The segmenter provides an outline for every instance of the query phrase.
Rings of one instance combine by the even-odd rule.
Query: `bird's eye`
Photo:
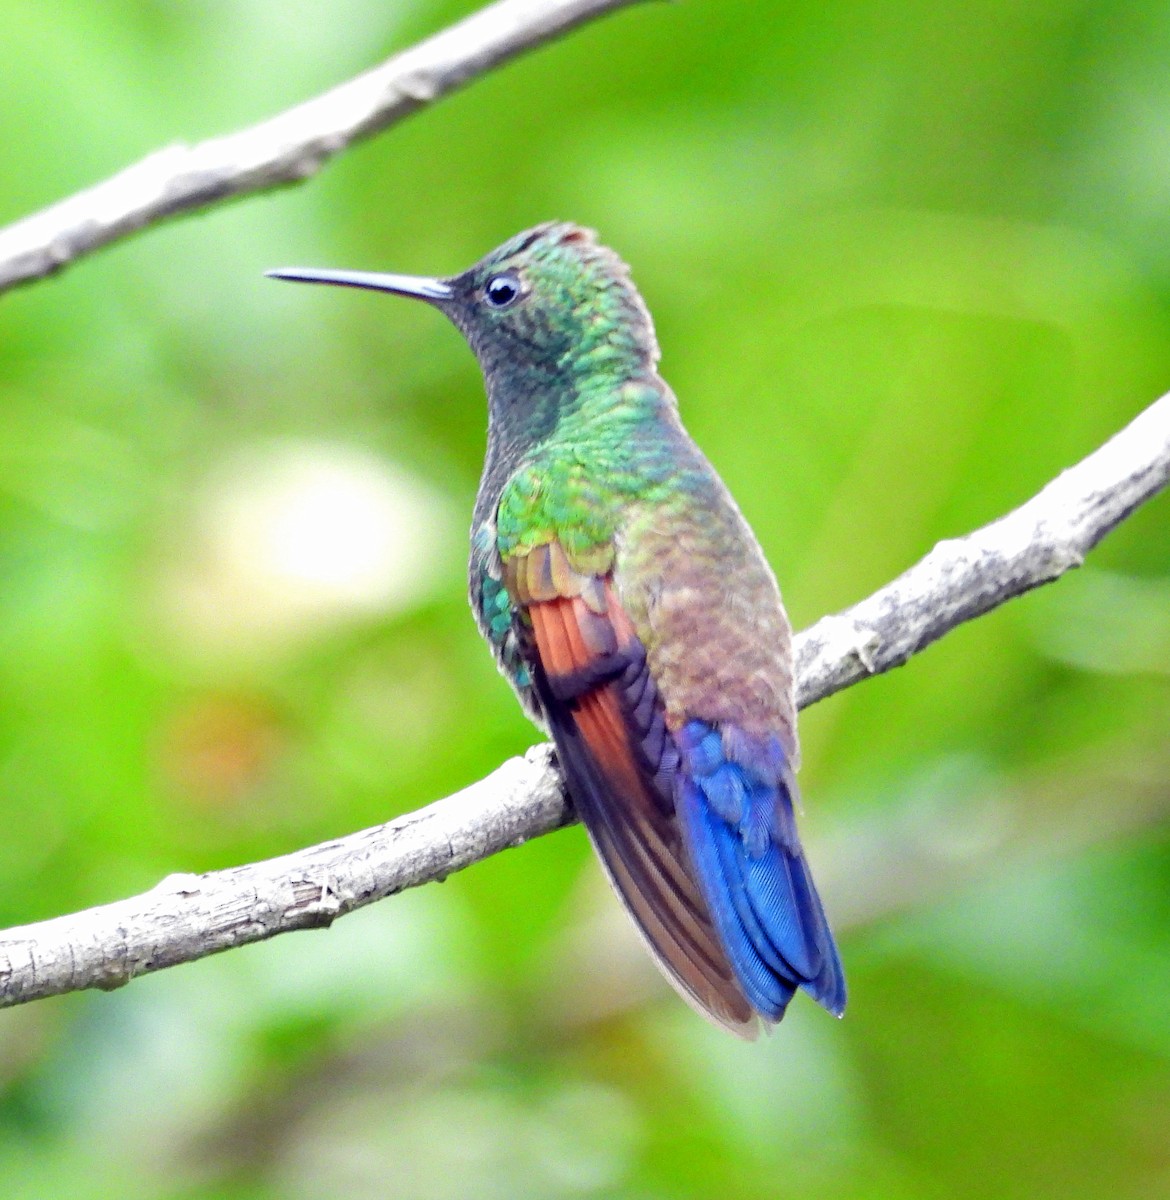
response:
[[[489,305],[497,309],[505,309],[515,302],[521,293],[519,279],[513,274],[507,273],[492,277],[485,286],[484,293],[485,298]]]

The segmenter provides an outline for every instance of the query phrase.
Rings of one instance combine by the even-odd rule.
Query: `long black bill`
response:
[[[449,285],[436,278],[369,272],[337,270],[322,270],[307,268],[283,268],[264,272],[267,277],[290,281],[335,285],[387,292],[434,302],[439,302],[451,299],[455,293]]]

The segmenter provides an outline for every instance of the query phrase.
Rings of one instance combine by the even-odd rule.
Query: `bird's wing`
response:
[[[494,655],[501,672],[512,685],[526,714],[541,728],[547,730],[547,725],[532,683],[531,670],[521,650],[523,627],[518,611],[503,582],[503,568],[497,548],[494,521],[489,521],[473,529],[469,576],[469,601],[478,626]]]
[[[803,988],[834,1014],[844,1011],[845,989],[840,959],[797,835],[794,811],[796,784],[780,737],[752,735],[731,720],[713,721],[695,713],[669,718],[643,642],[621,602],[611,576],[576,572],[559,542],[551,541],[505,561],[504,583],[521,616],[521,647],[576,805],[612,883],[671,983],[700,1011],[742,1036],[754,1036],[757,1014],[767,1022],[779,1021],[797,988]]]
[[[522,641],[546,721],[549,725],[574,803],[612,883],[662,970],[680,993],[702,1013],[742,1036],[754,1036],[756,1016],[725,950],[696,877],[676,814],[675,793],[681,757],[648,667],[645,649],[617,598],[610,576],[578,574],[558,542],[553,541],[505,561],[504,582],[521,615]]]
[[[795,989],[801,988],[834,1014],[844,1011],[845,987],[839,956],[797,834],[795,770],[797,747],[790,630],[775,580],[748,526],[715,476],[709,473],[684,506],[646,506],[628,515],[614,576],[617,593],[648,653],[650,668],[680,759],[675,778],[675,810],[692,869],[726,953],[748,1000],[766,1020],[779,1021]]]

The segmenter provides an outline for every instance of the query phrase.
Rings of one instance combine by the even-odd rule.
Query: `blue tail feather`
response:
[[[768,936],[757,914],[757,907],[749,893],[742,867],[742,849],[738,846],[734,830],[723,822],[708,821],[718,849],[723,879],[737,916],[752,946],[771,971],[780,976],[791,976],[791,970],[777,951],[774,938]]]
[[[703,892],[737,978],[749,1001],[755,1009],[773,1020],[779,1019],[795,991],[764,959],[758,946],[737,912],[737,894],[743,906],[742,888],[726,877],[721,860],[720,842],[730,827],[713,815],[699,789],[689,780],[683,779],[680,797],[686,827],[690,833],[689,846]]]
[[[730,764],[721,764],[712,774],[696,779],[715,814],[726,822],[737,824],[743,819],[746,799],[744,782],[741,772]]]
[[[845,1006],[845,986],[838,953],[796,833],[790,770],[775,738],[765,743],[738,730],[718,730],[703,721],[691,721],[676,735],[682,756],[677,795],[687,844],[700,885],[739,980],[752,1004],[767,1018],[778,1021],[798,986],[831,1011],[839,1015]]]

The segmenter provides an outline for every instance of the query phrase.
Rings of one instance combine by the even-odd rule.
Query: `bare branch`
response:
[[[329,925],[336,917],[408,887],[439,879],[478,860],[569,823],[573,818],[550,746],[542,744],[455,795],[383,825],[272,860],[203,875],[174,875],[143,895],[0,934],[0,1007],[89,987],[114,988],[139,975],[295,929]],[[1012,513],[965,537],[944,542],[896,580],[845,612],[822,619],[796,639],[800,704],[805,707],[863,678],[897,666],[954,627],[1077,566],[1103,536],[1170,481],[1170,395],[1155,403],[1112,439]]]
[[[1170,397],[1163,396],[1090,456],[1061,474],[1028,502],[996,521],[964,537],[944,541],[901,576],[843,613],[821,619],[796,639],[798,704],[807,706],[866,677],[900,665],[959,624],[977,616],[1080,565],[1089,551],[1131,512],[1162,489],[1170,479]]]
[[[112,990],[140,974],[297,929],[328,926],[336,917],[411,886],[444,878],[451,872],[569,822],[572,818],[549,745],[508,761],[484,779],[454,795],[391,822],[276,859],[202,875],[171,875],[146,894],[34,925],[14,928],[0,935],[0,1007],[91,986]]]
[[[365,73],[254,126],[192,145],[176,144],[157,151],[105,181],[0,230],[0,292],[53,273],[91,251],[169,217],[239,196],[305,180],[352,142],[394,124],[479,75],[586,22],[638,0],[500,0]]]

